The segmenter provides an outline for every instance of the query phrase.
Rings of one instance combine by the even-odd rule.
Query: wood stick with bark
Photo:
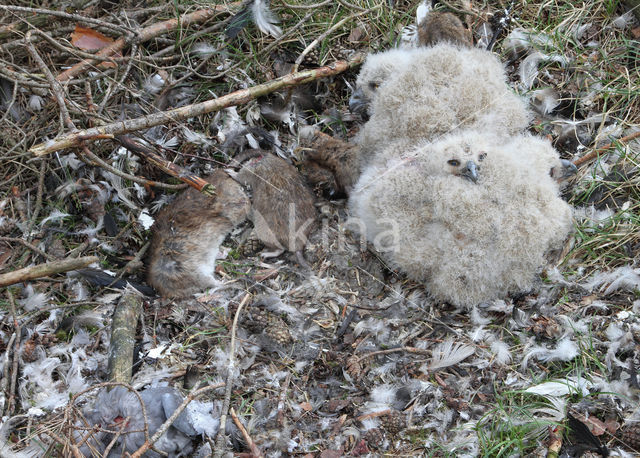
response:
[[[113,136],[172,122],[180,122],[190,118],[217,111],[227,107],[239,105],[284,88],[308,83],[318,79],[339,74],[353,67],[362,63],[365,55],[357,54],[347,61],[338,61],[324,67],[293,73],[259,85],[236,91],[218,98],[162,112],[155,113],[133,119],[111,123],[101,126],[69,133],[55,139],[33,146],[29,151],[38,157],[64,149],[81,146],[83,141],[92,140],[100,138],[113,138]]]
[[[128,286],[123,296],[115,308],[113,313],[110,346],[108,358],[108,370],[109,380],[113,382],[129,383],[131,380],[135,341],[136,330],[142,304],[142,300],[138,292]]]
[[[209,196],[216,196],[215,186],[201,178],[188,172],[188,171],[155,153],[151,148],[135,141],[129,136],[122,135],[116,136],[116,140],[122,144],[126,149],[132,152],[143,156],[147,161],[156,166],[168,174],[179,179],[185,183],[193,187],[199,191]]]
[[[600,148],[594,150],[584,156],[577,159],[572,162],[577,167],[579,167],[585,163],[597,158],[600,154],[604,154],[618,143],[625,143],[630,141],[636,138],[640,137],[640,131],[638,131],[623,137]]]
[[[0,287],[2,287],[21,282],[29,281],[59,273],[62,273],[83,268],[99,261],[98,257],[94,256],[87,256],[79,258],[72,258],[35,265],[3,274],[0,274]]]

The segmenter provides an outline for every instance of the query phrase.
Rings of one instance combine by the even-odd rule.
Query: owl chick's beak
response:
[[[561,162],[564,170],[563,177],[567,177],[576,174],[578,170],[577,166],[570,161],[565,159],[560,159]]]
[[[466,178],[475,183],[477,182],[478,178],[478,174],[477,172],[478,168],[475,162],[473,161],[468,161],[466,165],[466,167],[464,171],[461,175]]]
[[[368,118],[367,108],[368,110],[369,100],[364,94],[361,88],[357,88],[350,97],[349,102],[349,108],[352,113],[361,115],[365,120]]]

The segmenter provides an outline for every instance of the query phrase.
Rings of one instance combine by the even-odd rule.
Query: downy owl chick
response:
[[[561,245],[571,229],[571,209],[559,196],[558,185],[548,171],[560,161],[549,143],[527,135],[520,135],[506,142],[499,136],[473,130],[458,132],[433,142],[426,142],[412,150],[387,152],[388,160],[365,168],[351,195],[349,204],[352,214],[360,220],[361,231],[390,264],[414,280],[422,282],[436,299],[467,306],[531,288],[538,268],[544,264],[546,252]]]

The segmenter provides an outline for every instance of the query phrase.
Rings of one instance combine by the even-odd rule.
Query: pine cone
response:
[[[381,421],[382,425],[386,432],[392,435],[396,435],[406,427],[406,422],[403,414],[395,410],[387,415],[381,417]]]
[[[640,424],[636,423],[635,424],[631,424],[623,428],[620,436],[620,440],[626,448],[636,451],[640,451]]]

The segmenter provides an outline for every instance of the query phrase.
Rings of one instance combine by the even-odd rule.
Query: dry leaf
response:
[[[354,42],[360,42],[364,38],[365,34],[364,30],[360,27],[355,27],[357,28],[352,29],[348,38],[348,41],[353,43]]]
[[[93,29],[83,27],[76,25],[74,32],[71,35],[71,41],[73,45],[80,49],[88,51],[96,51],[112,44],[114,40]]]
[[[299,404],[299,407],[303,410],[307,412],[311,411],[313,408],[311,404],[307,402],[304,402]]]

